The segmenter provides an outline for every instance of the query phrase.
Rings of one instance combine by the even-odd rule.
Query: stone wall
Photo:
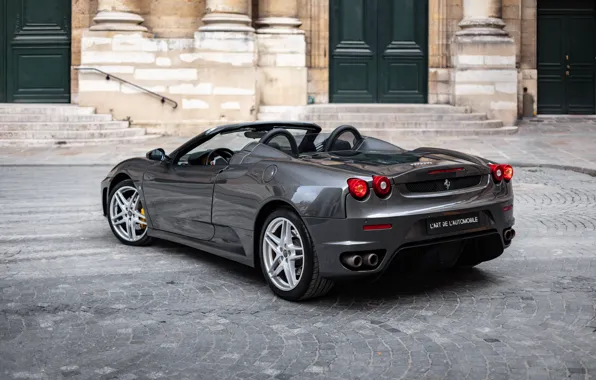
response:
[[[97,0],[73,0],[73,34],[72,65],[102,66],[116,69],[115,75],[121,75],[142,86],[165,90],[164,94],[179,101],[181,107],[174,114],[159,105],[149,112],[121,111],[113,109],[117,117],[150,123],[165,116],[179,124],[194,119],[203,120],[205,125],[222,120],[253,120],[259,105],[293,105],[306,104],[309,99],[315,103],[327,103],[329,99],[329,0],[298,0],[298,15],[304,35],[305,44],[297,37],[290,37],[281,43],[272,37],[255,35],[245,47],[233,42],[240,53],[252,55],[251,62],[238,66],[219,52],[219,59],[202,59],[202,53],[215,58],[212,51],[202,50],[199,33],[195,34],[201,26],[207,0],[140,0],[141,14],[149,31],[143,43],[130,42],[130,46],[158,46],[157,51],[129,50],[130,55],[138,54],[140,62],[122,62],[118,57],[123,41],[113,36],[97,37],[111,40],[101,45],[88,38],[85,43],[85,54],[81,54],[81,39],[83,32],[89,28],[97,11]],[[467,73],[456,74],[453,61],[454,38],[464,14],[463,0],[429,0],[429,103],[456,104],[455,78],[465,79]],[[515,52],[507,51],[508,57],[514,54],[517,77],[514,81],[507,75],[507,85],[502,84],[498,87],[510,91],[511,83],[517,83],[518,114],[522,113],[522,96],[524,86],[536,98],[536,0],[502,0],[502,18],[506,25],[505,29],[514,40]],[[96,99],[106,94],[113,99],[126,100],[127,104],[148,104],[145,96],[134,93],[113,84],[99,84],[101,77],[91,78],[92,74],[81,74],[83,94],[79,95],[79,74],[73,70],[72,81],[73,102],[82,101],[110,112],[109,102]],[[191,75],[174,79],[150,80],[142,74],[144,70],[180,70],[179,73],[196,71],[198,79],[192,79]],[[251,0],[250,15],[253,27],[257,28],[259,0]],[[193,62],[185,62],[181,57],[186,54],[198,56]],[[220,94],[221,88],[234,89],[230,95]],[[304,55],[304,62],[294,65],[296,56]],[[163,71],[153,71],[165,78],[171,78]],[[189,93],[175,93],[184,87]],[[287,86],[300,89],[291,92]],[[464,65],[476,65],[471,60]],[[280,77],[284,82],[284,86],[279,85]],[[232,78],[239,78],[235,85]]]
[[[316,103],[329,103],[329,59],[328,55],[329,51],[329,0],[299,0],[299,17],[303,23],[302,28],[305,32],[306,46],[306,59],[308,70],[308,95]]]
[[[462,17],[462,0],[429,0],[429,7],[429,91],[428,100],[430,104],[453,104],[454,100],[451,79],[452,75],[451,50],[451,43],[454,33],[459,29],[458,24]]]
[[[246,33],[223,33],[211,38],[173,39],[148,38],[141,33],[87,32],[82,39],[83,52],[81,61],[83,65],[97,68],[179,102],[176,110],[169,103],[161,104],[160,100],[131,86],[114,80],[106,81],[104,77],[93,73],[80,72],[79,93],[79,104],[97,107],[98,112],[111,113],[119,120],[129,119],[136,125],[144,126],[155,132],[177,135],[192,135],[212,126],[228,122],[256,120],[256,69],[257,49],[253,35]]]
[[[83,33],[92,23],[92,19],[97,12],[97,0],[73,0],[72,5],[72,17],[71,68],[71,102],[78,103],[78,94],[79,90],[78,77],[78,72],[73,69],[81,64],[81,38]]]
[[[520,40],[521,46],[520,75],[518,97],[519,111],[521,115],[523,111],[523,87],[527,88],[529,93],[534,97],[534,113],[537,112],[537,24],[537,0],[522,0],[521,17],[521,36]]]

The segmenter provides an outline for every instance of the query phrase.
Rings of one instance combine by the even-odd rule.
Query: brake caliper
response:
[[[139,223],[139,227],[142,229],[145,229],[147,225],[146,224],[146,219],[144,218],[139,218],[140,221],[144,223],[144,224]],[[145,215],[144,208],[140,208],[142,209],[140,211],[142,215]]]

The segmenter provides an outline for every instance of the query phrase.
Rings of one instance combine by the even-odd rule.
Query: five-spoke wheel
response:
[[[272,290],[281,297],[288,300],[294,301],[317,297],[325,294],[334,286],[331,281],[320,276],[318,260],[312,241],[304,223],[296,213],[289,209],[281,208],[268,215],[261,230],[260,247],[260,257],[262,270]]]
[[[109,197],[108,210],[108,218],[111,229],[118,239],[124,243],[130,245],[146,245],[152,240],[147,235],[147,223],[139,192],[138,191],[131,180],[126,180],[117,184],[112,190]]]
[[[275,219],[269,224],[265,233],[262,250],[264,257],[265,268],[272,282],[280,289],[286,291],[294,289],[299,282],[301,276],[303,271],[303,243],[299,233],[295,225],[289,220],[283,217],[280,217]]]

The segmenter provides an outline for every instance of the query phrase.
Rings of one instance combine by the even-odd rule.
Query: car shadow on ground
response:
[[[411,272],[388,270],[381,278],[344,281],[337,282],[333,289],[327,296],[303,302],[325,305],[329,306],[336,303],[338,299],[350,299],[352,304],[357,307],[359,302],[366,303],[377,300],[387,301],[413,297],[430,297],[433,293],[450,294],[462,294],[498,285],[502,280],[485,267],[486,263],[478,267],[446,270],[419,270]],[[264,277],[260,270],[199,250],[168,241],[158,240],[155,245],[159,248],[179,252],[212,268],[223,276],[229,275],[236,282],[240,282],[245,286],[257,289],[268,286]]]
[[[435,293],[439,293],[448,297],[449,294],[460,295],[497,284],[499,279],[488,271],[478,268],[468,268],[466,269],[434,270],[421,271],[414,273],[400,274],[399,277],[392,273],[386,273],[376,281],[364,280],[344,282],[338,282],[329,296],[344,297],[351,297],[357,299],[380,300],[386,300],[415,297],[431,297]]]

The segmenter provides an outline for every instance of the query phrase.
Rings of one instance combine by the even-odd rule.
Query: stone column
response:
[[[461,31],[456,34],[461,35],[481,36],[483,35],[490,36],[507,36],[507,32],[504,31],[505,24],[502,19],[502,0],[463,0],[464,19],[459,24]]]
[[[257,33],[266,34],[304,34],[304,31],[297,28],[303,23],[298,18],[298,0],[287,0],[283,1],[279,0],[259,0],[259,17],[257,23],[260,27]]]
[[[451,89],[451,71],[450,64],[451,58],[449,53],[448,32],[448,0],[429,0],[429,57],[428,100],[429,104],[452,104],[453,100]]]
[[[109,31],[132,32],[147,32],[147,28],[141,24],[145,21],[140,15],[140,0],[98,0],[98,12],[93,21],[96,23],[89,29],[93,31]]]
[[[298,17],[298,0],[259,0],[259,12],[257,24],[261,27],[257,30],[257,41],[259,54],[258,69],[260,104],[267,106],[299,106],[307,104],[307,77],[305,32],[298,27],[302,24]]]
[[[254,32],[254,30],[250,25],[252,21],[249,16],[250,12],[250,0],[207,0],[205,15],[202,20],[204,25],[198,29],[202,32],[228,31],[237,32]]]
[[[206,0],[205,16],[202,19],[203,24],[195,34],[195,53],[192,57],[184,58],[190,62],[196,61],[198,68],[198,75],[202,84],[209,86],[208,95],[209,106],[202,110],[203,117],[212,120],[218,120],[222,123],[226,121],[254,121],[256,117],[257,99],[257,71],[256,67],[257,57],[257,50],[254,29],[251,25],[251,0]],[[189,108],[194,106],[189,102]]]
[[[504,29],[505,25],[502,19],[502,0],[464,0],[464,17],[459,25],[461,30],[456,33],[452,46],[452,59],[455,72],[454,83],[454,91],[455,105],[471,107],[475,112],[486,112],[490,118],[499,119],[503,121],[505,125],[514,125],[518,115],[517,98],[518,78],[516,64],[516,46],[514,41]]]

